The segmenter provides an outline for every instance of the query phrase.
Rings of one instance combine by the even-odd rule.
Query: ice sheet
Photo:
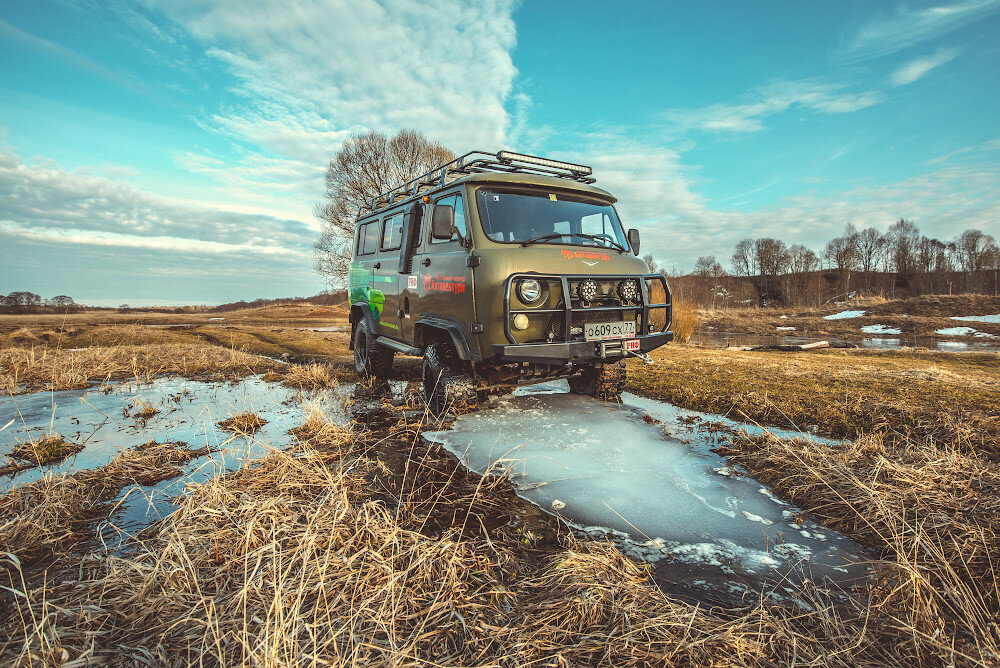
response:
[[[524,498],[551,512],[556,507],[559,515],[588,535],[606,535],[621,544],[626,552],[653,561],[666,558],[703,564],[715,563],[742,574],[783,574],[804,562],[810,571],[836,579],[857,575],[863,569],[850,565],[860,559],[861,547],[834,532],[800,519],[803,514],[778,499],[768,489],[728,464],[710,449],[730,427],[759,433],[756,427],[626,394],[621,405],[567,393],[565,381],[522,388],[494,408],[459,417],[451,430],[428,434],[478,473],[508,472]],[[809,436],[777,431],[779,436]]]
[[[865,315],[866,311],[862,310],[846,310],[841,312],[824,316],[824,319],[831,320],[846,319],[860,317]]]

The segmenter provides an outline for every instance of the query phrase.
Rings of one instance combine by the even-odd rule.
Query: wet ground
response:
[[[734,593],[764,590],[777,599],[788,595],[807,578],[846,588],[866,573],[864,550],[857,544],[808,520],[804,513],[774,497],[766,487],[728,465],[710,449],[736,429],[760,433],[757,427],[627,394],[618,405],[570,394],[565,380],[521,388],[492,408],[459,417],[450,430],[424,434],[440,443],[478,474],[507,472],[522,497],[561,517],[582,535],[614,541],[627,554],[656,564],[659,580],[669,589],[726,589]],[[816,437],[772,430],[777,436]]]
[[[908,337],[904,335],[869,337],[849,342],[860,348],[889,349],[897,349],[907,347],[917,347],[940,351],[957,352],[965,351],[976,352],[1000,352],[1000,341],[944,341],[927,337]],[[835,337],[805,337],[782,334],[769,335],[717,332],[698,332],[692,335],[691,342],[716,347],[772,345],[798,345],[823,340],[831,342],[848,343]]]
[[[151,486],[126,486],[116,501],[120,506],[100,533],[108,546],[118,545],[124,537],[146,526],[174,510],[173,501],[189,482],[199,482],[219,472],[235,470],[247,459],[257,457],[271,448],[285,448],[291,441],[288,430],[304,423],[304,409],[299,391],[266,382],[255,376],[232,383],[210,383],[180,378],[165,378],[141,385],[126,383],[96,388],[0,398],[0,426],[13,421],[0,435],[0,455],[9,455],[15,443],[38,438],[54,431],[67,441],[85,446],[79,453],[49,466],[28,468],[12,476],[0,476],[0,494],[50,472],[59,473],[99,467],[111,461],[122,450],[153,440],[160,442],[182,442],[192,449],[207,447],[217,451],[182,464],[183,475]],[[247,410],[268,421],[250,436],[221,430],[216,423]],[[319,402],[331,422],[348,422],[341,404],[350,387],[317,395],[310,400]],[[141,401],[158,411],[149,417],[134,417]]]
[[[710,449],[737,429],[756,431],[752,426],[626,394],[619,405],[570,394],[565,380],[521,388],[477,412],[460,417],[446,431],[424,433],[425,438],[439,443],[477,474],[508,472],[521,498],[562,519],[582,537],[613,541],[624,553],[654,563],[657,582],[672,593],[713,602],[739,603],[741,596],[786,598],[807,578],[846,588],[865,573],[863,549],[851,541],[811,522],[799,510],[780,501],[760,484],[731,467]],[[151,440],[184,443],[193,448],[208,446],[218,451],[181,465],[184,475],[148,487],[128,486],[118,498],[120,506],[100,531],[100,539],[114,550],[131,534],[171,512],[185,485],[237,467],[271,448],[285,448],[293,441],[287,430],[303,424],[305,411],[300,392],[252,376],[235,383],[215,383],[169,378],[138,386],[129,383],[83,390],[0,398],[0,426],[14,420],[0,435],[0,454],[10,454],[14,443],[54,432],[85,447],[80,453],[53,465],[0,478],[0,493],[49,473],[94,468],[110,462],[119,451]],[[333,422],[366,421],[362,400],[347,414],[344,407],[354,388],[348,385],[311,396]],[[268,421],[253,435],[236,435],[220,429],[215,423],[248,410]],[[159,411],[147,418],[133,417],[138,400],[152,405]],[[396,382],[390,392],[399,401],[406,382]],[[374,417],[364,428],[379,428]]]

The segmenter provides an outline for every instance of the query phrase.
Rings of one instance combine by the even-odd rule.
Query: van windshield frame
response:
[[[529,244],[568,245],[606,248],[624,252],[628,247],[628,241],[613,205],[599,198],[556,190],[484,186],[476,189],[476,199],[480,222],[483,232],[489,240],[499,243],[525,245]]]

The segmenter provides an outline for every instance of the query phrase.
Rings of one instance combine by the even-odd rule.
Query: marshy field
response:
[[[628,392],[615,404],[569,394],[564,382],[530,386],[491,400],[474,412],[437,421],[425,411],[417,384],[420,360],[399,357],[389,384],[356,384],[344,308],[294,306],[209,315],[78,314],[0,317],[0,665],[299,665],[472,666],[691,665],[988,666],[1000,664],[1000,584],[996,575],[1000,521],[1000,353],[981,347],[893,346],[800,351],[728,350],[722,344],[672,344],[629,364]],[[958,326],[996,335],[1000,301],[958,297],[792,311],[702,312],[692,331],[771,335],[776,327],[796,327],[807,337],[863,338],[866,325],[970,344],[989,337],[936,332]]]

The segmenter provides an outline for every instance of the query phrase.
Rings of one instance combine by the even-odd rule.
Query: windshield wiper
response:
[[[574,233],[573,236],[586,238],[597,242],[605,242],[620,252],[626,252],[625,248],[621,246],[616,242],[608,238],[607,235],[596,235],[584,233]],[[601,246],[605,245],[602,243],[597,244]]]
[[[539,242],[551,239],[560,238],[568,235],[561,233],[550,233],[543,235],[526,240],[521,242],[521,246],[526,246],[530,244]]]

